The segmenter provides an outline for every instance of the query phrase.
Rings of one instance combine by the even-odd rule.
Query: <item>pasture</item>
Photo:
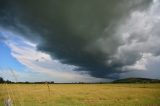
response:
[[[50,85],[44,84],[0,84],[0,106],[4,106],[4,102],[7,98],[11,98],[12,102],[14,106],[160,106],[160,84],[48,84]]]

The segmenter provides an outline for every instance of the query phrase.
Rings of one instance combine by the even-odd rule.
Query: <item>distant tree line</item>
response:
[[[48,81],[34,82],[27,82],[29,81],[23,82],[13,82],[8,80],[4,80],[1,76],[0,79],[0,83],[5,83],[14,84],[14,83],[18,84],[16,83],[21,84],[54,84],[54,81]]]
[[[1,76],[0,78],[0,83],[14,83],[8,80],[4,80]]]
[[[25,81],[27,82],[17,82],[15,83],[19,83],[22,84],[20,83],[25,84],[54,84],[54,81],[47,81],[35,82],[31,82]]]
[[[160,80],[159,79],[155,79],[141,78],[128,78],[124,79],[115,80],[112,82],[79,82],[65,83],[57,83],[56,84],[105,84],[118,83],[160,83]],[[55,81],[47,81],[33,82],[27,82],[29,81],[23,82],[13,82],[8,80],[4,80],[1,76],[0,79],[0,83],[16,84],[55,84],[56,83],[54,82]]]

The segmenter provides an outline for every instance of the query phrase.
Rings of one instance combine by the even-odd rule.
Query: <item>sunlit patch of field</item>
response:
[[[6,85],[4,84],[0,84],[0,106],[3,106],[4,102],[5,98],[6,99],[10,96],[14,105],[15,106],[160,106],[160,84],[50,84],[48,87],[47,84],[10,84]]]

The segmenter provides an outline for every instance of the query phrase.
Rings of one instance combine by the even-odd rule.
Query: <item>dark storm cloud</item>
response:
[[[37,0],[16,0],[12,1],[0,0],[0,13],[1,17],[0,18],[1,26],[8,28],[12,30],[21,32],[23,36],[33,41],[37,41],[36,38],[40,40],[38,43],[37,49],[43,51],[60,60],[62,63],[74,65],[80,67],[75,71],[88,71],[90,75],[95,77],[106,78],[113,78],[118,77],[118,73],[121,73],[120,68],[127,64],[129,65],[134,63],[138,59],[133,57],[138,57],[136,53],[134,54],[128,52],[125,54],[132,54],[127,57],[126,62],[117,61],[112,64],[107,64],[107,62],[116,51],[120,44],[122,46],[122,42],[118,40],[120,38],[114,38],[114,34],[119,23],[123,21],[133,10],[137,10],[144,11],[151,4],[152,0],[89,0]],[[131,55],[133,58],[129,59]]]

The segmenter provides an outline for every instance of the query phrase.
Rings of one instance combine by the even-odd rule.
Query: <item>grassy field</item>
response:
[[[3,106],[4,102],[4,100],[10,96],[13,102],[14,106],[160,106],[160,84],[51,84],[47,86],[47,84],[11,84],[7,85],[3,84],[0,84],[0,106]]]

